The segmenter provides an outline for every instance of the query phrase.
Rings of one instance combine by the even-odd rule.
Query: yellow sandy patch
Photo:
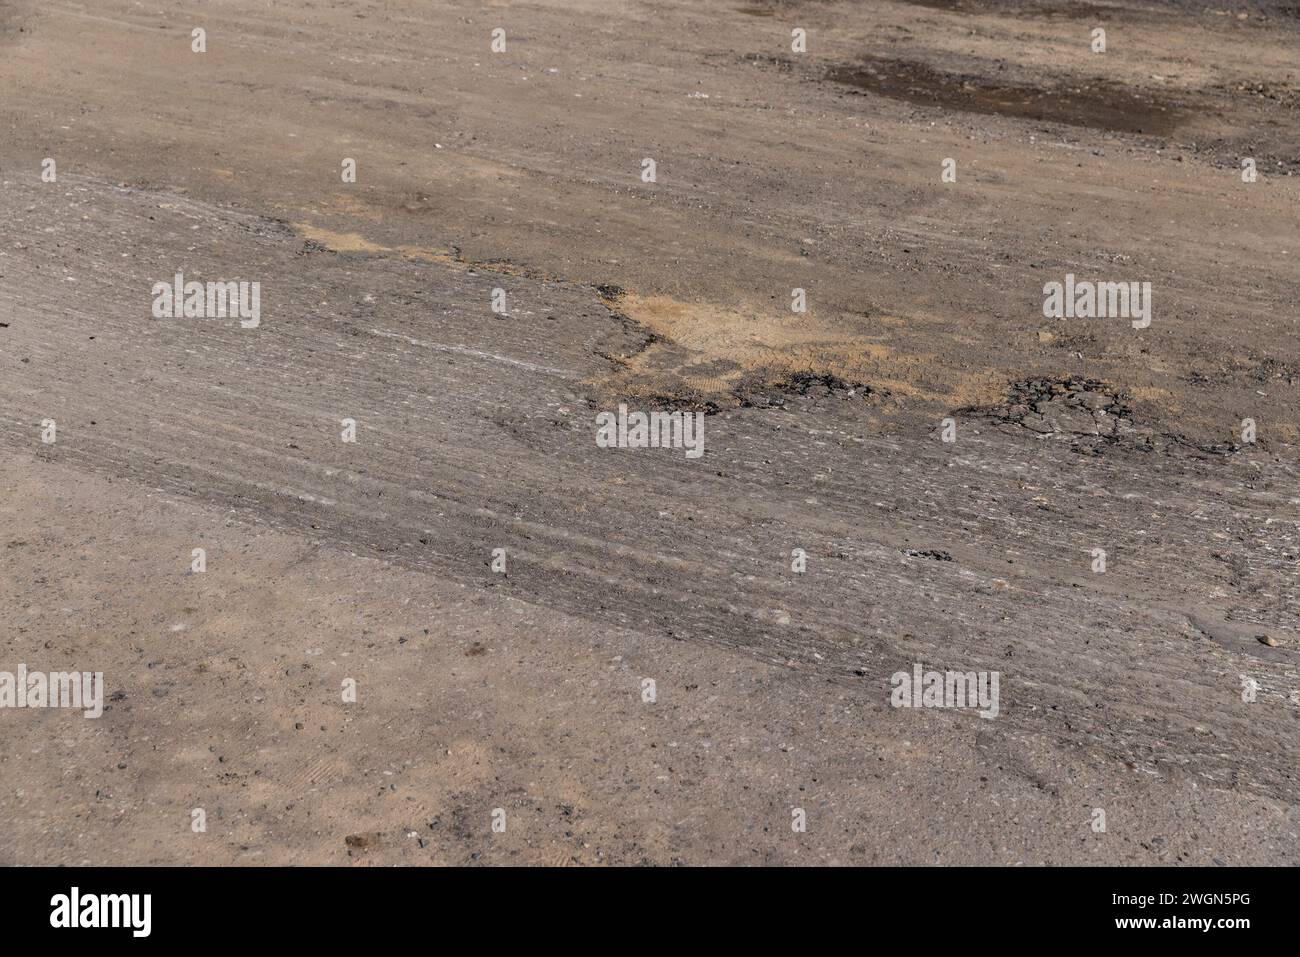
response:
[[[997,405],[1005,400],[1009,385],[1007,374],[999,370],[986,370],[962,376],[955,385],[948,400],[955,407],[988,407]]]
[[[482,263],[463,260],[446,251],[428,247],[405,244],[394,247],[376,243],[355,232],[339,232],[303,223],[296,223],[292,226],[303,238],[316,242],[333,252],[344,253],[393,254],[409,259],[445,264],[461,269],[473,268],[479,271],[533,278],[553,279],[553,277],[539,275],[536,271],[506,263]]]
[[[774,382],[793,373],[830,374],[850,382],[863,382],[907,396],[921,393],[913,383],[931,356],[920,354],[902,357],[873,337],[831,326],[812,314],[779,313],[774,307],[744,308],[627,293],[614,304],[621,312],[662,339],[628,360],[619,376],[624,387],[638,382],[647,387],[675,391],[682,386],[710,396],[729,392],[739,381]],[[883,325],[896,325],[900,320],[888,316],[888,321],[873,319]]]
[[[1138,387],[1130,390],[1130,393],[1134,399],[1156,402],[1161,402],[1172,398],[1173,394],[1170,390],[1157,387]]]
[[[293,226],[304,238],[318,243],[335,252],[350,252],[383,253],[391,252],[392,248],[370,242],[357,233],[341,233],[301,223]]]

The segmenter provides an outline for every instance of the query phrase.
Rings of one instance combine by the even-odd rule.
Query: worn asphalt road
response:
[[[790,3],[198,3],[0,2],[0,575],[0,668],[103,671],[109,696],[104,716],[0,708],[0,863],[949,863],[1298,864],[1300,498],[1297,319],[1300,21],[1292,4],[1253,4],[1224,14],[1188,4]],[[704,411],[705,453],[598,448],[595,415],[618,407]],[[1043,318],[1043,283],[1065,277],[1152,282],[1154,321]],[[1000,713],[890,707],[891,675],[915,666],[1000,674]],[[260,320],[155,317],[152,288],[176,275],[260,283]],[[1109,34],[1104,56],[1088,49],[1095,25]],[[807,29],[807,53],[790,51],[791,28]],[[1240,157],[1256,158],[1258,181],[1242,182]],[[790,311],[792,289],[806,289],[808,312]]]

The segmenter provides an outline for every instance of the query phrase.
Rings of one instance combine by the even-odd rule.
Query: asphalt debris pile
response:
[[[991,408],[962,410],[969,412],[980,412],[993,419],[1022,427],[1041,434],[1104,439],[1115,439],[1140,434],[1132,419],[1132,411],[1126,394],[1112,391],[1100,380],[1071,376],[1062,379],[1032,378],[1012,383],[1005,403]]]

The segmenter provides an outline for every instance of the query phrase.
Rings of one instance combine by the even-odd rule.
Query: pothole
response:
[[[1179,448],[1217,455],[1225,455],[1238,450],[1239,446],[1231,442],[1208,444],[1196,442],[1177,434],[1157,431],[1135,422],[1131,396],[1095,379],[1069,375],[1061,378],[1038,377],[1012,382],[1004,403],[987,407],[967,407],[955,411],[958,415],[978,416],[1045,436],[1069,439],[1077,451],[1100,455],[1107,447],[1120,446],[1137,450],[1161,452]]]
[[[850,381],[826,372],[796,371],[771,376],[766,382],[760,375],[743,381],[731,390],[732,395],[742,408],[777,408],[785,406],[789,397],[795,396],[818,399],[832,398],[847,401],[856,399],[873,400],[889,397],[889,392],[866,383]]]
[[[600,343],[597,353],[614,365],[613,373],[598,384],[613,393],[675,408],[717,410],[723,408],[780,408],[794,397],[807,400],[880,401],[892,396],[896,387],[904,392],[914,364],[925,357],[899,357],[871,337],[836,328],[809,315],[783,316],[761,308],[749,309],[706,303],[689,303],[662,296],[640,296],[612,286],[598,288],[617,325],[614,332]]]
[[[1083,436],[1110,437],[1136,433],[1127,396],[1111,391],[1098,380],[1073,376],[1061,379],[1037,378],[1019,381],[1011,385],[1006,402],[987,411],[992,417],[1018,425],[1040,434],[1059,433]]]
[[[1027,379],[1012,383],[1004,403],[990,407],[970,407],[958,410],[958,414],[981,416],[1042,435],[1068,437],[1079,447],[1095,448],[1118,442],[1126,437],[1142,440],[1142,432],[1134,425],[1128,395],[1111,390],[1100,380],[1072,376],[1056,379],[1043,377]]]

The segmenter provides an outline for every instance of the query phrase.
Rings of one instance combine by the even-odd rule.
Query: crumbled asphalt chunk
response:
[[[906,548],[901,551],[910,557],[921,558],[945,562],[952,562],[953,558],[949,552],[942,550],[935,549],[921,550]]]

